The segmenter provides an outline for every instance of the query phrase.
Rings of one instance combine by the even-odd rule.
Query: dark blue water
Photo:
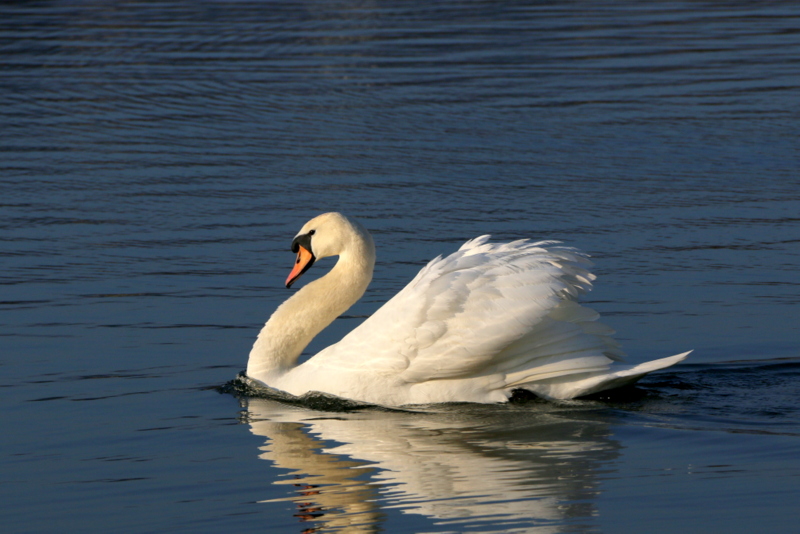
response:
[[[800,6],[793,2],[191,2],[7,2],[0,6],[0,390],[3,436],[0,445],[0,517],[4,532],[89,531],[462,532],[625,532],[792,531],[800,518],[800,333],[800,106]],[[379,263],[366,297],[311,345],[310,354],[342,336],[403,286],[425,262],[473,237],[558,239],[592,254],[599,279],[587,300],[614,328],[633,362],[695,349],[687,364],[649,378],[631,392],[564,404],[532,402],[509,406],[444,406],[413,414],[364,410],[332,412],[217,392],[243,368],[259,326],[290,293],[281,285],[292,264],[291,239],[307,218],[332,209],[358,218],[375,235]],[[332,263],[323,261],[305,276],[322,275]]]

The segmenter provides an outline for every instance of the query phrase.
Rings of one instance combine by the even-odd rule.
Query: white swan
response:
[[[549,399],[569,399],[633,383],[647,373],[681,362],[690,352],[633,366],[614,363],[623,356],[608,327],[596,321],[600,315],[576,303],[577,296],[589,290],[594,276],[585,269],[590,265],[585,255],[571,248],[552,246],[553,242],[529,243],[526,239],[503,244],[488,244],[489,235],[473,239],[448,257],[432,259],[402,291],[336,344],[327,347],[305,363],[295,365],[307,343],[362,296],[372,278],[376,252],[370,234],[357,222],[338,213],[325,213],[306,223],[291,243],[298,260],[285,283],[289,288],[318,258],[340,256],[330,273],[304,287],[277,308],[261,331],[249,355],[246,375],[271,387],[297,396],[315,390],[355,400],[391,406],[448,402],[504,403],[515,389],[524,389]]]

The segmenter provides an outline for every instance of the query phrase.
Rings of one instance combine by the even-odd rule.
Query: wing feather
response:
[[[597,321],[598,313],[574,302],[580,295],[590,290],[595,276],[588,271],[591,263],[585,254],[552,241],[532,242],[522,240],[501,244],[488,243],[489,235],[469,240],[456,252],[446,257],[437,257],[427,264],[408,285],[367,320],[338,343],[324,350],[313,358],[321,365],[398,374],[402,380],[412,383],[441,379],[455,379],[502,373],[506,375],[505,386],[575,373],[593,372],[607,368],[611,360],[622,357],[618,346],[610,337],[613,331]]]

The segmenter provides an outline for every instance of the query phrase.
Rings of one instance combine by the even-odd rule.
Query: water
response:
[[[75,2],[9,2],[0,6],[0,370],[3,439],[0,443],[0,517],[5,532],[90,531],[453,532],[457,531],[620,532],[793,531],[800,489],[799,371],[800,129],[800,8],[793,2],[518,3],[514,2]],[[695,349],[688,363],[645,380],[634,391],[571,403],[430,407],[422,413],[321,410],[217,392],[242,369],[259,326],[290,293],[281,286],[292,263],[291,238],[308,218],[332,209],[357,217],[374,233],[380,258],[367,296],[311,345],[309,354],[339,338],[401,288],[426,261],[477,235],[558,239],[593,254],[599,280],[586,302],[604,315],[634,362]],[[321,261],[304,279],[323,274],[332,262]]]

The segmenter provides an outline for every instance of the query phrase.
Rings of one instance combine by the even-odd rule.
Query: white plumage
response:
[[[514,389],[525,389],[546,398],[567,399],[630,384],[647,373],[682,361],[689,352],[635,366],[616,363],[624,355],[610,335],[614,332],[598,321],[598,313],[577,303],[577,297],[590,290],[595,277],[587,269],[591,264],[583,253],[548,242],[517,241],[501,244],[489,243],[486,235],[467,242],[454,254],[432,260],[404,289],[344,338],[297,367],[296,359],[313,337],[360,298],[371,279],[375,249],[370,236],[359,224],[336,213],[322,214],[305,225],[294,241],[309,248],[310,263],[323,256],[340,255],[339,261],[329,274],[307,285],[277,309],[263,329],[250,354],[247,375],[270,386],[298,396],[310,391],[321,391],[364,402],[393,405],[451,402],[501,402],[507,400]],[[299,249],[298,264],[287,282],[291,283],[303,272]]]

